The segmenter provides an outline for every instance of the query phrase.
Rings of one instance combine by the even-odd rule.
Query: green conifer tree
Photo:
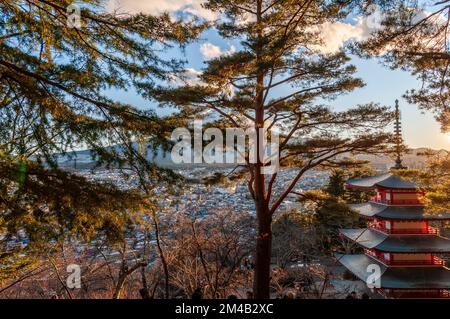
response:
[[[77,1],[76,6],[67,0],[50,0],[22,1],[6,0],[0,2],[0,244],[0,263],[3,269],[10,266],[12,273],[28,264],[27,259],[42,256],[48,247],[72,237],[88,240],[96,236],[107,236],[112,240],[117,236],[122,236],[128,225],[140,221],[132,215],[143,211],[143,202],[147,212],[155,208],[137,190],[123,191],[110,183],[96,183],[59,169],[57,158],[79,148],[90,148],[93,152],[93,159],[99,165],[125,165],[133,169],[145,183],[151,183],[166,175],[137,152],[131,142],[144,140],[153,144],[163,143],[175,124],[174,118],[160,119],[154,112],[142,110],[109,97],[108,90],[136,90],[141,93],[142,88],[153,85],[156,81],[165,79],[183,65],[178,61],[164,59],[157,53],[173,45],[183,45],[197,35],[205,27],[196,21],[186,23],[174,22],[167,14],[156,17],[144,14],[120,15],[102,10],[107,2],[99,0]],[[118,144],[122,147],[111,147]]]
[[[208,0],[204,6],[223,17],[214,25],[224,39],[240,41],[240,46],[236,52],[208,61],[198,83],[190,83],[182,86],[157,88],[148,92],[157,97],[162,104],[178,107],[183,118],[210,114],[211,126],[244,128],[255,128],[259,139],[259,128],[276,128],[282,132],[280,147],[280,166],[297,168],[288,184],[281,186],[277,184],[278,172],[266,176],[261,170],[268,165],[259,157],[255,163],[249,163],[249,151],[258,153],[264,149],[263,143],[257,143],[246,152],[246,164],[237,168],[233,173],[242,175],[248,180],[248,189],[255,204],[258,232],[255,255],[254,292],[256,298],[267,298],[271,295],[269,290],[272,232],[271,228],[273,216],[284,201],[295,189],[298,182],[307,171],[322,166],[334,166],[344,164],[341,154],[367,152],[375,153],[383,151],[389,136],[381,132],[393,117],[387,108],[372,104],[364,105],[345,111],[335,112],[321,103],[363,86],[363,81],[353,77],[356,68],[348,63],[350,58],[342,51],[331,54],[322,54],[319,48],[325,44],[320,36],[321,27],[326,24],[341,21],[354,8],[355,2],[350,1],[268,0]]]
[[[419,89],[412,88],[404,95],[409,103],[416,104],[424,110],[431,111],[442,125],[442,131],[450,131],[450,82],[449,78],[450,54],[449,36],[450,32],[450,1],[446,0],[424,1],[394,0],[395,1],[369,0],[363,8],[374,8],[378,10],[379,25],[374,35],[366,41],[355,46],[358,52],[367,57],[382,57],[384,62],[391,67],[410,71],[422,84]],[[374,14],[369,10],[368,14]]]

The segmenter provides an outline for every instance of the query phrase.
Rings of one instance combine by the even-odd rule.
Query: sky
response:
[[[366,84],[365,88],[358,89],[327,104],[337,110],[343,110],[361,104],[372,102],[380,103],[381,105],[394,106],[395,100],[399,98],[403,127],[403,136],[407,145],[412,148],[425,147],[450,150],[450,133],[445,134],[440,131],[440,126],[429,112],[421,112],[416,105],[408,104],[401,96],[409,89],[418,88],[421,84],[407,72],[399,70],[390,70],[375,59],[361,59],[353,55],[351,61],[357,68],[357,74]],[[238,42],[233,43],[223,39],[213,30],[208,30],[202,34],[201,39],[187,46],[185,50],[174,49],[166,53],[168,57],[175,57],[188,61],[186,68],[193,76],[202,70],[207,60],[225,54],[232,53],[240,48]],[[216,18],[214,14],[200,7],[203,0],[109,0],[108,10],[115,10],[132,13],[141,12],[152,14],[158,14],[166,11],[175,16],[194,14],[209,20]],[[377,22],[377,17],[376,13],[367,19],[354,17],[345,22],[324,26],[323,36],[327,46],[319,49],[323,52],[328,53],[336,51],[347,41],[356,41],[366,39]],[[128,92],[110,91],[111,97],[143,108],[156,107],[132,91]],[[156,109],[159,114],[167,114],[170,110]]]

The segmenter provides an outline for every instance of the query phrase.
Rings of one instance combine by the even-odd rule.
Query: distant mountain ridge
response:
[[[90,168],[94,167],[96,162],[95,157],[95,153],[91,150],[81,150],[79,151],[67,152],[67,154],[57,154],[56,156],[58,165],[63,168],[68,168],[79,169]],[[174,165],[171,160],[170,156],[170,152],[165,152],[160,149],[154,151],[150,144],[146,150],[144,156],[147,160],[156,164],[163,167]],[[117,145],[106,148],[112,150],[120,154],[124,154],[124,149],[123,145]],[[132,147],[137,152],[139,148],[137,143],[132,143]]]
[[[415,168],[422,168],[426,165],[427,157],[422,154],[429,152],[437,155],[446,153],[448,151],[442,150],[435,150],[421,147],[423,148],[410,149],[410,152],[402,156],[402,162],[406,167]],[[393,166],[394,162],[394,159],[386,155],[378,156],[368,154],[366,155],[361,155],[357,156],[358,159],[370,161],[372,165],[378,168],[383,168],[383,165],[387,169]]]
[[[63,168],[82,169],[91,168],[95,166],[94,152],[91,150],[82,150],[78,151],[69,152],[65,155],[61,154],[56,155],[58,165]],[[182,168],[188,166],[193,166],[194,164],[174,164],[171,159],[171,155],[170,151],[166,152],[160,149],[155,150],[149,145],[145,153],[145,157],[148,161],[152,162],[161,167],[173,167]],[[417,148],[415,149],[411,149],[409,153],[403,156],[403,164],[408,167],[415,168],[423,168],[426,162],[426,157],[419,155],[426,152],[435,152],[436,154],[448,152],[444,150],[435,150],[424,148]],[[365,155],[360,155],[356,156],[357,159],[370,161],[374,167],[378,169],[388,169],[393,165],[394,159],[384,155],[379,156],[369,154]],[[123,152],[123,145],[110,146],[119,154]],[[138,147],[137,143],[133,143],[132,147],[137,151]],[[348,157],[348,154],[343,154],[342,157]],[[202,166],[202,164],[195,164],[197,166]]]

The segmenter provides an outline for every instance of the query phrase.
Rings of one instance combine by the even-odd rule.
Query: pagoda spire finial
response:
[[[399,101],[398,98],[395,102],[395,122],[394,126],[396,149],[395,149],[397,157],[395,163],[396,163],[394,167],[396,169],[401,169],[405,168],[402,164],[402,145],[403,141],[402,137],[401,118],[401,116],[399,106]]]

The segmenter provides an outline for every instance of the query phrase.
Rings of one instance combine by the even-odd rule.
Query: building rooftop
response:
[[[366,228],[364,229],[341,229],[340,232],[347,238],[356,242],[363,247],[369,249],[374,249],[385,252],[398,253],[446,253],[450,252],[450,240],[446,238],[436,235],[388,235],[373,229]]]
[[[425,208],[422,206],[388,206],[371,202],[359,204],[353,204],[349,205],[352,209],[357,211],[360,214],[366,217],[377,217],[387,219],[416,220],[450,220],[450,213],[448,212],[428,214],[425,212]]]
[[[385,174],[371,177],[351,179],[346,182],[346,186],[351,188],[368,189],[372,189],[378,186],[387,188],[404,189],[416,189],[416,184],[412,182],[403,179],[398,176],[389,173]]]
[[[360,279],[366,282],[369,276],[374,274],[373,269],[374,264],[380,266],[381,275],[380,282],[381,288],[386,288],[390,289],[394,288],[401,289],[450,289],[450,272],[448,268],[444,267],[388,267],[368,256],[363,254],[359,255],[345,255],[337,254],[336,257],[340,263]]]

